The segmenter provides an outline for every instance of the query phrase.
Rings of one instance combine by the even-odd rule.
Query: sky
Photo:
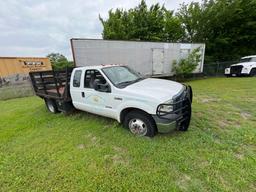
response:
[[[24,56],[43,57],[52,52],[56,52],[61,53],[72,60],[70,42],[70,38],[101,38],[102,26],[99,20],[99,13],[103,18],[107,18],[108,12],[111,9],[122,8],[127,9],[132,8],[139,4],[140,0],[74,0],[0,0],[0,56]],[[154,4],[158,2],[165,5],[169,10],[177,10],[180,4],[184,2],[187,3],[192,0],[145,0],[148,5]]]

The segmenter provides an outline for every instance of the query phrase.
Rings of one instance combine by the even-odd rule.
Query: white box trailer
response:
[[[182,58],[186,58],[193,49],[200,47],[200,51],[201,57],[200,61],[194,73],[202,73],[203,71],[204,56],[205,50],[205,44],[199,43],[194,44],[188,43],[175,43],[155,42],[133,41],[109,40],[96,39],[92,39],[72,38],[71,41],[71,45],[74,62],[76,66],[89,66],[111,64],[120,64],[129,66],[144,75],[153,76],[166,76],[173,75],[172,69],[174,60],[178,60]]]

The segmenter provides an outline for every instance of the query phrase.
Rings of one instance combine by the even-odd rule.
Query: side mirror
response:
[[[97,81],[95,81],[94,84],[94,90],[101,92],[111,92],[111,89],[109,84],[108,83],[102,84]]]

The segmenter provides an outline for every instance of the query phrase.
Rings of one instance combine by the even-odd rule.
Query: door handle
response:
[[[82,97],[85,97],[85,93],[83,92],[81,92]]]

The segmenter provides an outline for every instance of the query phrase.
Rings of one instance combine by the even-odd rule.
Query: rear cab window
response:
[[[76,70],[74,74],[73,81],[72,85],[73,83],[73,87],[80,87],[81,80],[82,70]]]

